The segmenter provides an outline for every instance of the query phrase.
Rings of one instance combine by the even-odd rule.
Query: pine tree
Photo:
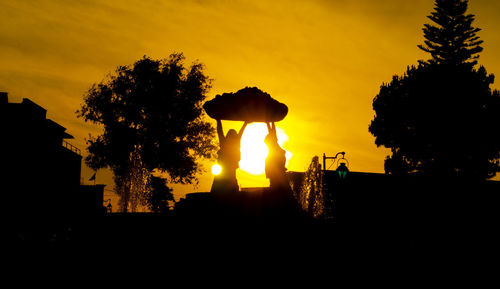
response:
[[[500,169],[500,93],[490,88],[494,81],[494,76],[487,73],[485,67],[473,68],[482,49],[479,45],[483,42],[475,35],[480,29],[471,27],[475,16],[465,14],[468,2],[459,0],[436,0],[435,11],[428,17],[440,26],[424,25],[425,46],[417,46],[421,49],[430,53],[432,58],[426,61],[420,61],[418,66],[409,66],[403,76],[394,76],[391,82],[382,84],[379,94],[373,99],[373,107],[376,114],[368,130],[376,137],[375,142],[377,146],[383,146],[391,149],[393,155],[386,157],[385,168],[387,173],[398,174],[412,173],[440,177],[463,177],[471,179],[486,179],[495,175]]]
[[[474,15],[466,13],[468,6],[468,0],[436,0],[435,9],[428,18],[438,25],[425,24],[423,29],[425,38],[424,45],[418,45],[419,48],[431,54],[433,58],[428,63],[467,64],[473,66],[477,63],[478,55],[483,49],[480,45],[484,42],[478,38],[477,34],[481,29],[473,27]]]

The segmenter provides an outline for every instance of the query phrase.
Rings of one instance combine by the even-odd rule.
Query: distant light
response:
[[[214,164],[212,167],[212,174],[215,175],[219,175],[222,171],[222,167],[218,164]]]

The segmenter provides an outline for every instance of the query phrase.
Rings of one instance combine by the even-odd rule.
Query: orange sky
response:
[[[214,80],[209,99],[222,92],[233,92],[246,86],[257,86],[289,106],[289,115],[277,125],[284,130],[289,138],[284,147],[293,153],[288,170],[304,171],[313,156],[345,151],[353,171],[382,172],[386,150],[375,146],[374,139],[368,132],[368,126],[374,115],[371,104],[382,83],[390,80],[393,74],[402,74],[406,66],[428,57],[415,46],[423,42],[422,27],[433,8],[433,0],[401,1],[397,0],[261,1],[123,1],[32,1],[2,0],[0,5],[0,91],[8,91],[11,101],[19,101],[26,96],[48,110],[48,117],[66,127],[75,138],[70,142],[84,151],[87,134],[99,134],[99,129],[76,118],[75,112],[79,107],[86,90],[120,65],[130,64],[144,55],[161,59],[174,52],[184,52],[188,64],[197,59],[206,65],[206,72]],[[490,73],[500,73],[500,35],[500,1],[470,0],[469,11],[476,15],[475,25],[484,30],[478,35],[485,41],[480,60]],[[176,198],[187,192],[209,190],[212,178],[208,171],[197,188],[176,186]],[[265,184],[265,179],[239,173],[241,187]],[[98,181],[113,188],[109,171],[98,171]],[[84,166],[83,179],[87,180],[93,173]]]

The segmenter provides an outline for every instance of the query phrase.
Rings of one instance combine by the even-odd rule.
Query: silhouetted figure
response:
[[[265,137],[264,141],[268,147],[269,151],[265,164],[265,173],[270,182],[270,186],[269,195],[266,199],[266,205],[268,208],[267,215],[272,217],[285,218],[290,217],[294,212],[295,204],[290,186],[286,174],[286,152],[278,143],[276,127],[273,121],[271,124],[267,123],[269,134]]]
[[[221,174],[215,176],[211,191],[211,192],[222,193],[229,193],[238,191],[239,188],[236,177],[236,170],[239,166],[239,162],[241,158],[240,145],[242,135],[248,123],[249,122],[245,122],[238,133],[233,129],[229,130],[226,136],[224,136],[221,119],[217,119],[217,129],[220,145],[220,149],[218,153],[218,163],[222,168]]]
[[[288,184],[286,180],[286,174],[285,176],[286,168],[285,166],[286,162],[286,151],[279,146],[277,137],[276,128],[274,122],[270,123],[272,124],[267,123],[269,134],[265,137],[264,141],[268,147],[269,151],[265,164],[265,170],[266,176],[270,181],[270,188],[281,186],[284,184]]]

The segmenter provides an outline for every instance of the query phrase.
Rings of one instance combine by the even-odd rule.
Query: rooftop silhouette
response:
[[[8,93],[0,93],[0,124],[2,131],[1,151],[3,156],[0,164],[2,172],[1,181],[2,193],[8,205],[5,209],[10,217],[9,226],[9,234],[12,238],[49,240],[58,234],[62,238],[66,238],[69,229],[77,219],[95,214],[101,213],[102,203],[103,186],[80,186],[81,162],[82,157],[80,150],[66,141],[73,138],[63,126],[47,118],[45,109],[25,97],[21,103],[8,103]]]

